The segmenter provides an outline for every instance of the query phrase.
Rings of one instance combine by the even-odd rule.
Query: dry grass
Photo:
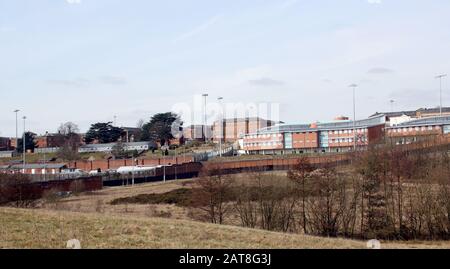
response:
[[[112,216],[103,214],[66,212],[62,211],[32,210],[9,208],[0,208],[0,248],[64,248],[67,240],[75,238],[80,240],[83,248],[138,248],[153,249],[218,248],[233,249],[237,248],[250,249],[275,249],[279,248],[300,249],[360,249],[365,247],[365,243],[359,241],[339,239],[332,239],[279,233],[228,226],[222,226],[182,220],[174,220],[153,218],[123,217]],[[383,244],[383,248],[450,248],[450,242],[433,242],[425,243],[416,242],[412,243],[393,243]]]
[[[292,248],[296,249],[349,248],[365,248],[365,242],[352,240],[320,238],[296,234],[287,234],[241,228],[232,226],[221,226],[192,221],[187,209],[173,205],[137,205],[133,204],[113,206],[109,204],[113,199],[151,193],[163,193],[181,188],[189,188],[192,180],[181,180],[164,183],[154,183],[138,185],[133,187],[123,187],[107,188],[91,194],[84,194],[63,199],[56,203],[43,203],[40,209],[28,210],[9,208],[0,208],[0,248],[63,248],[67,240],[74,238],[80,239],[84,248],[239,248]],[[383,248],[450,248],[450,242],[387,242],[383,244]],[[244,176],[236,176],[235,181],[245,181]]]
[[[178,181],[172,181],[165,183],[160,182],[156,183],[141,184],[135,186],[106,188],[102,190],[91,193],[87,193],[63,199],[56,203],[41,203],[41,208],[51,210],[60,210],[84,213],[100,213],[117,216],[152,217],[170,214],[170,217],[176,219],[190,219],[188,209],[171,205],[162,204],[158,205],[142,205],[138,204],[118,205],[110,205],[110,202],[118,198],[131,197],[142,194],[147,194],[152,193],[159,194],[185,187],[183,185],[188,184],[191,180],[180,180]]]
[[[0,211],[1,217],[0,224],[2,228],[0,243],[0,248],[62,248],[67,240],[74,238],[81,240],[83,248],[174,248],[178,249],[189,248],[361,248],[365,245],[361,242],[336,239],[327,239],[262,231],[192,222],[152,218],[116,217],[100,214],[90,214],[35,210],[30,210],[3,208]]]

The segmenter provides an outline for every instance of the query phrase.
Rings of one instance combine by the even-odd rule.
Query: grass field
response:
[[[152,218],[132,217],[127,216],[119,217],[105,214],[89,213],[80,213],[61,211],[14,209],[16,208],[0,208],[0,248],[64,248],[66,241],[75,238],[80,240],[83,248],[144,248],[183,249],[188,248],[267,249],[278,248],[301,249],[360,249],[366,247],[364,242],[351,240],[322,238],[300,235],[286,234],[228,226],[224,226],[181,220]],[[450,242],[417,243],[384,243],[383,248],[450,248]]]

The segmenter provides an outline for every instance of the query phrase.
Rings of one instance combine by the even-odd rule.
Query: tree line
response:
[[[122,128],[114,126],[112,122],[100,122],[92,124],[87,132],[82,136],[78,127],[75,123],[67,122],[60,125],[57,134],[53,136],[61,146],[58,152],[58,157],[67,161],[79,159],[78,148],[82,142],[87,144],[98,143],[114,143],[119,142],[119,145],[114,150],[115,155],[120,156],[124,155],[123,147],[120,142],[127,141],[126,135],[130,135]],[[159,113],[152,116],[148,122],[140,120],[132,134],[135,142],[144,141],[150,141],[158,143],[162,145],[168,144],[174,138],[174,126],[176,126],[177,131],[181,131],[183,124],[177,114],[170,112],[165,113]],[[19,138],[17,145],[17,152],[22,153],[24,148],[23,140],[25,140],[25,150],[34,152],[38,145],[36,140],[37,136],[34,132],[25,132],[25,139]]]
[[[205,171],[202,177],[196,182],[192,198],[196,214],[209,222],[221,224],[238,219],[242,226],[284,232],[291,232],[330,237],[394,239],[403,240],[425,239],[434,240],[450,240],[450,169],[449,146],[443,146],[431,152],[423,150],[408,151],[388,143],[380,145],[373,145],[367,151],[354,153],[351,164],[347,166],[336,166],[314,167],[306,158],[300,159],[297,165],[289,171],[286,177],[260,172],[250,173],[244,176],[245,180],[236,180],[235,176],[222,174],[221,171]]]

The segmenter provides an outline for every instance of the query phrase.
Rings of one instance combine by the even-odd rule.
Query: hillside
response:
[[[215,225],[182,220],[161,219],[157,218],[122,217],[100,214],[39,210],[30,210],[10,208],[0,208],[0,248],[63,248],[67,240],[76,238],[81,241],[83,248],[174,248],[178,249],[191,248],[281,248],[308,249],[333,248],[364,248],[366,243],[352,240],[319,238],[301,235],[294,235],[247,229],[236,227]],[[384,246],[390,248],[401,248],[450,247],[449,243],[433,243],[428,245],[420,244],[385,244]]]

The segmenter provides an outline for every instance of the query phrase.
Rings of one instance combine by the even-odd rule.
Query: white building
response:
[[[117,143],[110,143],[106,144],[90,144],[81,146],[78,151],[80,153],[86,153],[107,152],[112,152],[114,147]],[[123,143],[124,149],[126,151],[145,151],[150,150],[154,148],[156,148],[156,144],[152,142],[133,142],[129,143]]]

